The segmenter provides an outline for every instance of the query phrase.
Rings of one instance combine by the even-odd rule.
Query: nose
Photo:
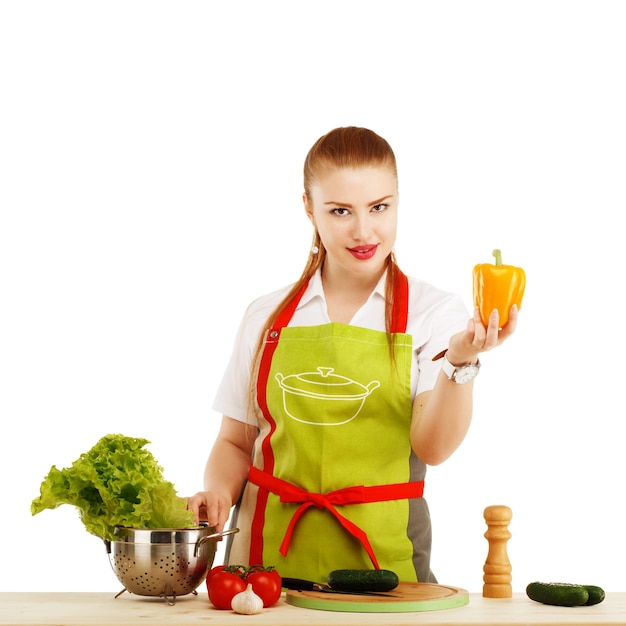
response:
[[[352,236],[355,241],[364,242],[368,241],[372,232],[371,218],[369,212],[363,215],[356,213],[353,225],[353,231]]]

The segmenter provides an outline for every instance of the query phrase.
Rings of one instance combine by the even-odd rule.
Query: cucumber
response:
[[[381,569],[375,570],[338,569],[332,571],[328,576],[327,581],[330,587],[339,591],[366,591],[381,592],[390,591],[398,586],[399,579],[396,573],[390,570]]]
[[[584,604],[588,606],[598,604],[605,599],[605,592],[601,587],[592,585],[583,585],[587,591],[589,596],[588,601]]]
[[[527,596],[532,600],[546,604],[560,606],[578,606],[585,605],[589,600],[589,593],[585,586],[566,583],[554,583],[532,582],[526,588]]]

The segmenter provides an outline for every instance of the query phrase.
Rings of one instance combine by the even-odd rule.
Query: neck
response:
[[[387,267],[383,267],[380,272],[361,276],[357,274],[349,274],[339,271],[335,272],[329,264],[325,263],[322,269],[321,276],[325,292],[341,293],[348,297],[353,296],[369,295],[377,285]]]
[[[322,280],[328,314],[331,321],[349,324],[358,310],[363,306],[376,286],[380,276],[371,275],[361,277],[352,274],[334,273],[326,268],[322,268]]]

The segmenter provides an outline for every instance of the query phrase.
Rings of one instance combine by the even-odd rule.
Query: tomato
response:
[[[252,589],[263,601],[263,607],[269,607],[275,604],[281,596],[282,588],[282,579],[276,570],[269,568],[263,568],[255,569],[251,568],[251,572],[246,575],[246,581],[252,585]]]
[[[207,586],[209,599],[216,608],[230,610],[233,597],[247,588],[247,584],[241,576],[228,572],[222,566],[221,570],[215,571],[212,570],[207,577]]]
[[[231,603],[234,596],[246,589],[249,582],[252,586],[252,591],[262,599],[264,608],[274,605],[281,596],[282,588],[282,578],[273,567],[265,567],[261,565],[246,566],[238,565],[220,565],[212,568],[207,574],[206,583],[210,602],[218,609],[231,609]]]
[[[207,582],[216,572],[226,571],[244,578],[247,567],[243,566],[218,565],[213,567],[208,573],[206,577]]]
[[[227,566],[223,565],[213,567],[211,570],[210,569],[206,577],[207,584],[207,586],[209,581],[215,573],[225,570]]]

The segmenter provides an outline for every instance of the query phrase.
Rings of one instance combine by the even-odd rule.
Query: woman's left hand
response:
[[[482,322],[479,310],[475,308],[473,318],[469,320],[465,330],[452,336],[450,340],[447,355],[448,360],[455,365],[459,364],[475,362],[479,353],[488,351],[500,345],[514,333],[517,325],[518,315],[518,307],[514,305],[510,308],[508,323],[500,330],[498,310],[495,310],[491,313],[487,327]]]

